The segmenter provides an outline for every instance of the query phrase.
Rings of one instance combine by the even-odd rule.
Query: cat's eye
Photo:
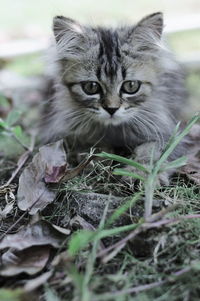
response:
[[[89,95],[92,95],[100,93],[101,89],[100,85],[96,82],[94,81],[90,81],[86,82],[83,82],[82,84],[82,88],[85,93]]]
[[[140,89],[141,83],[140,81],[136,80],[132,81],[127,81],[123,82],[122,86],[121,87],[121,92],[124,93],[130,94],[134,94]]]

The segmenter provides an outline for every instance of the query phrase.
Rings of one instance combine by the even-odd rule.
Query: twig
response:
[[[153,214],[147,218],[146,219],[145,221],[149,223],[150,222],[154,222],[161,219],[164,216],[168,213],[173,211],[178,208],[181,204],[178,202],[176,202],[176,203],[172,205],[167,207],[168,208],[165,208],[154,214]]]
[[[73,178],[79,174],[90,162],[92,160],[96,157],[95,155],[91,155],[90,157],[85,160],[84,160],[76,167],[72,169],[66,171],[65,175],[63,177],[60,181],[60,183],[61,183]]]
[[[16,176],[21,169],[28,159],[31,153],[30,151],[26,151],[20,158],[19,163],[17,167],[13,172],[11,176],[8,180],[3,186],[4,187],[9,186]]]
[[[189,266],[170,275],[167,279],[154,282],[145,285],[141,285],[134,287],[126,289],[120,291],[116,291],[111,293],[103,294],[96,298],[94,298],[94,301],[107,299],[111,297],[116,297],[133,293],[138,293],[144,291],[149,290],[153,288],[157,287],[161,285],[175,281],[175,279],[191,271],[192,270],[192,266]],[[99,299],[100,298],[102,299]]]
[[[182,220],[197,218],[200,218],[200,214],[195,214],[191,215],[181,216],[180,217],[172,219],[162,219],[156,222],[146,223],[146,222],[138,224],[138,227],[128,235],[127,236],[116,243],[105,249],[101,251],[97,254],[97,257],[102,257],[106,255],[107,255],[108,252],[114,249],[118,249],[118,247],[120,251],[123,248],[120,248],[121,245],[125,246],[127,242],[135,237],[140,233],[147,230],[154,228],[158,228],[164,225],[167,225],[176,223],[181,221]],[[116,253],[115,256],[117,253],[116,251]]]

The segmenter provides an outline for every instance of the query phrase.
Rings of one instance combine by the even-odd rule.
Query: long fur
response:
[[[185,103],[186,95],[184,73],[178,63],[174,60],[173,56],[163,43],[162,39],[163,19],[161,13],[156,13],[144,18],[134,26],[127,26],[114,29],[99,27],[95,28],[81,25],[75,21],[64,17],[55,17],[53,28],[55,36],[55,43],[53,50],[55,94],[50,104],[49,114],[43,128],[43,136],[49,141],[58,139],[62,137],[72,137],[75,147],[82,149],[96,145],[122,149],[134,150],[135,147],[143,143],[155,141],[162,150],[181,115],[181,111]],[[138,80],[142,82],[140,90],[134,95],[130,97],[119,92],[121,83],[127,80]],[[81,88],[80,83],[85,81],[97,81],[102,85],[103,95],[87,96]],[[119,108],[112,117],[103,108],[111,106]],[[181,155],[181,147],[175,153],[174,157]]]

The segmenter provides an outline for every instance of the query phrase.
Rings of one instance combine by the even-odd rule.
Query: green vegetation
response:
[[[174,51],[176,52],[177,56],[180,56],[185,57],[186,55],[190,55],[190,52],[192,55],[194,59],[195,57],[195,53],[198,54],[200,53],[200,39],[198,38],[200,34],[200,29],[195,29],[197,30],[191,30],[178,32],[176,33],[172,33],[168,35],[168,40],[169,44]]]
[[[0,275],[0,285],[6,289],[0,289],[0,300],[5,301],[39,300],[44,301],[151,301],[199,301],[200,265],[199,257],[200,253],[200,202],[200,187],[179,174],[174,176],[169,186],[159,187],[155,184],[159,174],[170,167],[176,168],[185,164],[186,158],[181,158],[167,165],[165,163],[168,156],[175,146],[189,130],[198,117],[194,117],[181,134],[176,130],[159,161],[147,167],[126,158],[106,153],[99,154],[100,160],[96,160],[80,174],[67,182],[58,189],[60,193],[53,206],[41,213],[43,218],[60,226],[70,227],[72,234],[68,240],[56,253],[67,256],[58,266],[49,264],[45,271],[53,270],[52,276],[37,291],[27,295],[22,291],[14,288],[23,286],[27,279],[24,275],[4,279]],[[125,1],[107,1],[95,2],[90,0],[78,1],[60,0],[53,2],[36,0],[32,4],[25,0],[18,1],[8,0],[2,8],[0,14],[2,26],[8,32],[18,32],[17,37],[24,37],[27,21],[37,32],[36,19],[39,28],[43,28],[45,34],[49,33],[53,15],[58,14],[64,14],[85,22],[96,23],[116,23],[121,20],[134,23],[141,16],[154,11],[153,6],[158,10],[163,10],[165,5],[158,0],[153,0],[147,9],[145,0],[140,1],[137,8],[132,0]],[[23,99],[22,104],[27,102],[27,106],[16,107],[16,103],[10,103],[4,96],[0,94],[0,107],[6,112],[0,121],[0,172],[1,184],[5,184],[17,166],[16,162],[23,153],[30,147],[30,127],[29,118],[30,110],[28,100]],[[111,203],[108,198],[100,223],[93,229],[83,228],[79,225],[73,228],[69,221],[64,223],[67,214],[70,210],[69,201],[74,193],[79,193],[83,197],[88,194],[95,193],[121,198],[125,201],[112,214],[108,215]],[[187,32],[172,34],[168,36],[169,45],[175,50],[177,57],[194,52],[200,51],[199,30],[192,30]],[[43,74],[44,66],[39,55],[31,55],[14,59],[5,65],[10,70],[25,76]],[[200,72],[191,72],[188,77],[187,82],[190,95],[190,105],[185,112],[188,119],[199,109],[200,88],[199,84]],[[1,235],[14,225],[12,233],[17,232],[20,227],[30,222],[31,218],[21,212],[15,204],[14,209],[5,220],[0,218]],[[173,13],[181,5],[181,10],[187,13],[188,4],[180,0],[171,2],[169,11]],[[4,195],[3,188],[0,186],[0,211],[8,201],[8,192]],[[122,180],[121,174],[141,180],[139,184],[134,185]],[[18,175],[12,182],[14,187],[9,187],[15,196],[18,183]],[[128,172],[122,168],[125,163],[135,168],[134,172]],[[129,218],[129,223],[121,225],[119,221],[124,216]],[[195,1],[191,5],[191,12],[195,7]],[[95,20],[91,22],[91,16],[95,16]],[[16,227],[15,222],[22,217]]]
[[[17,58],[14,59],[7,63],[6,68],[17,73],[25,76],[38,75],[43,73],[44,67],[44,60],[40,55],[36,54],[32,55],[29,55]]]
[[[160,188],[153,185],[150,193],[154,201],[158,200],[159,206],[153,208],[153,215],[143,218],[144,208],[145,190],[145,184],[162,170],[168,167],[163,164],[170,152],[189,130],[198,117],[194,117],[182,133],[175,132],[159,161],[148,168],[126,158],[106,153],[99,154],[103,161],[94,161],[92,169],[86,170],[81,174],[73,179],[68,181],[62,189],[64,193],[81,192],[95,192],[107,194],[111,193],[115,195],[127,197],[127,201],[121,206],[108,218],[109,201],[105,207],[104,213],[96,230],[79,230],[72,235],[66,246],[62,246],[62,250],[66,255],[67,261],[62,265],[56,268],[54,276],[45,285],[40,293],[44,301],[55,300],[59,301],[70,300],[91,301],[106,300],[111,301],[132,300],[136,301],[145,300],[149,301],[186,300],[199,300],[200,263],[199,259],[200,203],[199,205],[200,194],[199,187],[193,183],[187,183],[181,178],[174,179],[171,186]],[[144,188],[136,192],[132,186],[120,180],[115,174],[119,175],[121,170],[119,163],[128,164],[147,174],[147,178],[144,179]],[[60,225],[69,209],[66,202],[58,200],[55,204],[53,212],[48,216],[43,213],[43,217],[56,221],[56,225]],[[20,293],[4,289],[0,291],[3,300],[24,300]],[[128,211],[133,223],[121,226],[112,226],[117,221]],[[10,117],[1,123],[3,129],[12,128],[12,123],[17,121],[17,113],[10,113]],[[185,163],[185,157],[171,163],[172,167],[177,167]],[[111,166],[108,161],[120,162]]]

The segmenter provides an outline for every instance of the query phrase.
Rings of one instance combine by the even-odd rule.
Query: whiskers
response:
[[[141,110],[137,112],[137,114],[132,115],[127,122],[129,128],[135,131],[138,137],[147,141],[157,141],[159,149],[163,149],[164,146],[166,142],[166,137],[164,137],[163,133],[167,133],[167,129],[164,129],[165,125],[163,121],[160,120],[158,116],[154,113],[149,111],[144,111],[146,110],[142,109]]]

